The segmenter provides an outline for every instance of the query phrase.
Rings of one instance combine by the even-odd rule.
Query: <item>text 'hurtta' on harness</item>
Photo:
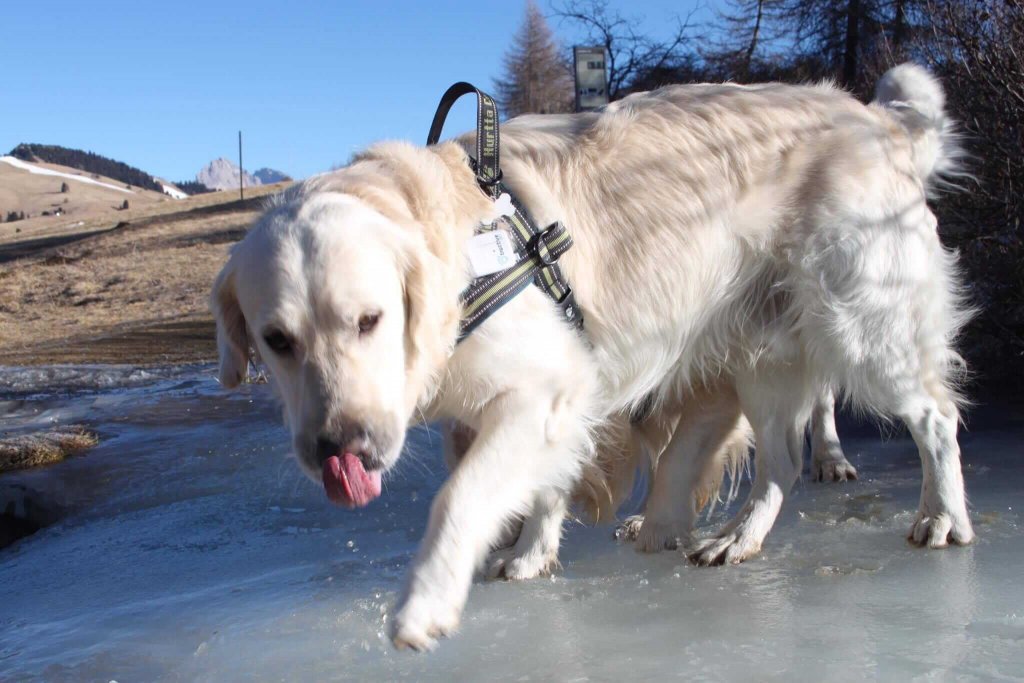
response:
[[[508,208],[493,223],[480,226],[477,235],[507,232],[515,258],[513,265],[475,278],[460,297],[463,307],[458,340],[462,341],[485,320],[532,282],[554,301],[566,321],[577,330],[582,330],[583,318],[572,291],[557,262],[558,258],[572,246],[572,238],[561,222],[556,222],[541,230],[525,208],[503,184],[499,158],[499,122],[497,105],[489,95],[466,82],[459,82],[450,87],[441,98],[428,135],[427,144],[432,145],[438,142],[447,115],[455,101],[466,94],[475,93],[477,100],[476,157],[469,158],[480,189],[494,201],[505,204]],[[501,251],[503,240],[495,240],[496,248]]]

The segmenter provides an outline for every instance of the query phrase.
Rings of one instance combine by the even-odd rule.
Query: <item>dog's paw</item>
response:
[[[841,453],[838,459],[834,458],[813,459],[812,466],[812,474],[814,482],[842,482],[850,480],[857,480],[858,476],[855,468]]]
[[[644,515],[632,515],[624,520],[621,524],[617,525],[614,531],[614,538],[619,541],[630,542],[636,541],[644,521]]]
[[[501,548],[491,552],[485,564],[485,577],[489,580],[501,578],[509,580],[526,580],[549,574],[559,567],[556,553],[529,552],[519,555],[514,548]]]
[[[684,546],[688,540],[686,532],[680,532],[676,524],[656,522],[648,516],[644,521],[636,536],[635,548],[638,552],[651,553],[661,552],[663,550],[676,550],[682,541]]]
[[[397,649],[410,649],[422,652],[433,650],[436,646],[439,638],[448,636],[456,630],[459,623],[460,609],[435,598],[412,595],[406,599],[398,610],[391,624],[391,639]]]
[[[761,541],[739,532],[735,531],[730,533],[726,533],[702,540],[693,545],[686,556],[694,564],[700,566],[720,566],[728,564],[738,564],[758,554],[761,549]]]
[[[974,537],[973,527],[965,510],[958,514],[952,514],[948,512],[942,512],[933,515],[923,511],[919,511],[908,535],[908,540],[913,544],[934,549],[948,547],[950,542],[959,545],[968,545],[973,541]]]

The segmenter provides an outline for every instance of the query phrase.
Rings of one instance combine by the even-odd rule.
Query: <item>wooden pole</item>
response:
[[[239,178],[240,200],[244,201],[244,169],[242,153],[242,132],[239,130],[238,135],[239,163]]]

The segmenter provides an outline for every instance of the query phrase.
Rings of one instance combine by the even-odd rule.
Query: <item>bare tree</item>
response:
[[[883,0],[787,0],[781,18],[786,30],[790,31],[796,47],[800,52],[817,57],[825,71],[839,77],[840,82],[851,88],[858,80],[860,59],[864,47],[873,32],[870,27],[879,26],[879,16]]]
[[[717,11],[717,35],[710,47],[701,50],[702,57],[723,77],[743,81],[756,77],[755,58],[765,52],[767,47],[785,33],[782,29],[783,19],[788,0],[728,0],[726,7]]]
[[[930,34],[918,41],[919,54],[942,79],[948,100],[947,107],[964,131],[963,142],[970,152],[969,169],[978,178],[969,191],[950,195],[937,206],[947,242],[958,248],[971,284],[971,298],[981,313],[970,326],[964,348],[980,376],[1017,378],[1024,370],[1024,164],[1020,151],[1024,146],[1024,0],[929,0],[924,8],[932,27]]]
[[[577,25],[585,31],[585,38],[589,44],[604,47],[607,55],[609,95],[612,100],[620,98],[629,92],[633,84],[643,74],[673,67],[693,56],[684,52],[690,38],[690,21],[693,11],[686,18],[676,18],[672,35],[666,40],[655,40],[639,32],[636,18],[626,17],[610,7],[607,0],[566,0],[554,6],[554,16]]]
[[[912,45],[927,24],[927,16],[923,9],[926,0],[729,0],[728,10],[719,13],[720,37],[711,49],[702,51],[703,56],[724,77],[746,80],[780,77],[790,80],[808,80],[831,77],[861,95],[869,94],[875,80],[892,63],[906,59],[912,50]]]
[[[762,26],[764,22],[764,10],[768,0],[757,0],[754,16],[754,21],[750,31],[750,38],[743,54],[744,60],[743,65],[745,70],[749,71],[750,64],[757,47],[762,31]]]
[[[995,214],[987,217],[1014,232],[1018,241],[1024,236],[1021,231],[1024,220],[1024,163],[1020,151],[1024,145],[1024,0],[979,0],[975,3],[966,3],[956,0],[930,0],[928,6],[933,28],[932,40],[924,44],[922,53],[933,69],[943,77],[951,109],[967,133],[967,141],[977,159],[975,166],[980,182],[978,187],[961,201],[983,201],[992,208],[998,207]],[[979,211],[976,206],[969,214],[975,218],[975,229],[984,230],[984,221],[977,221]]]
[[[525,18],[504,58],[504,77],[495,81],[496,98],[503,112],[510,117],[525,113],[554,113],[571,111],[573,106],[573,82],[569,65],[563,57],[544,16],[532,0],[527,1]]]

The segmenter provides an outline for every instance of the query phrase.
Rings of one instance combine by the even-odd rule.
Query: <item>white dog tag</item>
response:
[[[504,217],[512,216],[515,212],[515,208],[512,202],[511,196],[507,193],[502,193],[492,202],[492,214],[481,222],[487,224],[493,223]]]
[[[474,277],[482,277],[511,267],[516,262],[516,254],[507,230],[498,229],[476,235],[466,242],[466,250]]]
[[[501,193],[494,203],[495,211],[498,216],[511,216],[514,214],[515,210],[511,197],[508,193]]]

